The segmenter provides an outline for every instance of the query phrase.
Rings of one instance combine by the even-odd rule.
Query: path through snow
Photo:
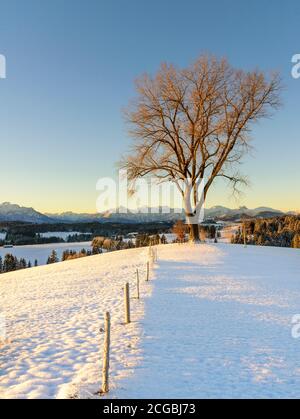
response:
[[[125,381],[115,394],[119,397],[140,398],[221,398],[300,397],[300,341],[291,338],[291,319],[296,313],[300,313],[300,254],[298,250],[236,246],[228,245],[201,245],[191,246],[163,246],[159,250],[160,261],[155,273],[156,278],[152,298],[146,301],[146,316],[143,322],[143,360],[130,379]]]

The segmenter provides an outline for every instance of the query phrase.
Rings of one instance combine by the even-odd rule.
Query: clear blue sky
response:
[[[227,57],[233,65],[248,69],[256,67],[280,70],[286,87],[284,94],[284,106],[272,120],[263,121],[255,130],[253,137],[256,150],[253,156],[246,159],[242,169],[251,179],[252,185],[238,203],[230,198],[230,191],[221,184],[212,192],[208,204],[245,205],[252,207],[264,204],[283,209],[300,209],[299,185],[300,173],[300,130],[299,125],[300,81],[291,77],[291,57],[300,51],[299,23],[300,19],[300,0],[256,0],[252,1],[224,0],[207,1],[199,0],[105,0],[26,0],[1,0],[0,51],[7,59],[7,80],[0,80],[0,135],[1,157],[0,174],[1,178],[0,201],[8,201],[34,207],[42,211],[60,211],[69,210],[94,212],[97,194],[94,186],[99,177],[115,175],[115,165],[129,144],[121,111],[134,94],[133,80],[143,72],[154,72],[163,60],[183,66],[188,64],[204,51]]]

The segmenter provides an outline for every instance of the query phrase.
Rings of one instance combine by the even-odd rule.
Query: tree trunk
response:
[[[199,243],[201,242],[200,238],[199,225],[195,214],[190,212],[187,208],[185,212],[186,216],[186,224],[188,225],[189,229],[189,241],[192,243]]]
[[[200,241],[199,226],[198,224],[189,224],[189,236],[190,242],[195,243],[200,243],[201,239]]]

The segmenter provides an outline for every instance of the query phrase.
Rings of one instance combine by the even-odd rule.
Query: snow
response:
[[[81,249],[92,250],[91,242],[79,242],[77,243],[61,243],[41,245],[18,246],[11,248],[0,248],[0,257],[4,258],[6,254],[11,254],[17,257],[19,259],[24,257],[27,262],[31,261],[32,265],[33,265],[36,258],[39,265],[45,265],[47,262],[47,260],[53,250],[57,252],[58,257],[61,261],[62,254],[67,249],[79,252]]]
[[[122,385],[115,395],[124,398],[253,398],[300,397],[300,342],[291,338],[291,322],[294,315],[300,312],[300,285],[299,281],[300,255],[298,250],[271,248],[247,247],[221,244],[177,247],[171,246],[161,247],[159,251],[160,262],[155,272],[156,279],[152,298],[146,302],[146,316],[143,322],[143,360],[137,368],[134,375]]]
[[[7,233],[0,232],[0,240],[5,240],[6,239],[6,235]]]
[[[171,233],[168,233],[164,234],[160,234],[160,238],[161,237],[164,235],[168,243],[170,243],[170,244],[174,242],[177,238],[176,234]]]
[[[292,318],[300,311],[299,250],[287,249],[237,246],[225,244],[211,244],[194,246],[188,244],[158,246],[159,261],[153,266],[150,283],[144,282],[148,249],[136,249],[111,253],[4,275],[0,279],[1,312],[6,316],[7,340],[0,350],[0,398],[39,398],[94,397],[101,384],[101,359],[103,336],[99,331],[103,324],[103,313],[108,310],[112,315],[111,388],[109,398],[300,398],[300,341],[292,338]],[[135,272],[139,267],[141,275],[141,300],[131,299],[133,323],[127,327],[123,323],[123,284],[129,280],[134,297]]]

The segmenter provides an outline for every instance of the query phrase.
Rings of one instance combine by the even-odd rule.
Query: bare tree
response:
[[[239,183],[245,183],[245,180],[235,168],[250,147],[249,134],[254,123],[262,118],[267,117],[280,105],[281,80],[276,73],[269,77],[260,71],[247,72],[233,68],[225,59],[220,60],[210,56],[201,56],[196,62],[186,69],[179,69],[171,65],[163,64],[154,78],[146,74],[136,82],[137,97],[129,106],[126,112],[126,118],[130,125],[130,134],[134,141],[132,148],[121,164],[128,172],[129,179],[133,182],[141,177],[154,176],[161,182],[170,181],[176,183],[183,197],[187,219],[190,229],[190,240],[199,242],[199,231],[198,224],[195,220],[212,184],[219,177],[226,179],[237,189]],[[201,197],[198,192],[200,183],[204,178],[205,184]]]

